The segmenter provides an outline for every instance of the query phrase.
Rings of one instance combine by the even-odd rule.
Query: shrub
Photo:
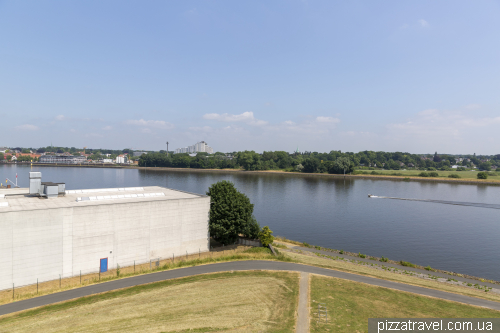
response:
[[[339,254],[344,254],[344,252],[345,251],[341,250],[340,249]]]
[[[408,267],[412,267],[415,268],[416,266],[416,265],[409,262],[403,261],[402,260],[398,263],[400,263],[400,265]]]
[[[447,177],[452,178],[462,178],[457,174],[451,174]]]
[[[477,177],[477,179],[487,179],[488,177],[488,173],[486,172],[478,172]]]
[[[436,171],[437,169],[433,167],[430,167],[426,170],[431,171]]]
[[[429,177],[429,173],[425,172],[421,172],[418,176],[423,177]]]
[[[379,260],[382,262],[388,262],[388,258],[386,258],[382,256],[383,257]]]
[[[358,253],[360,258],[366,258],[366,255],[364,254]]]
[[[321,250],[321,247],[319,246],[314,246],[315,249],[320,250]]]
[[[428,266],[424,268],[428,271],[434,271],[434,269],[432,269],[428,264]]]
[[[431,177],[437,177],[440,175],[436,172],[430,172],[429,175]]]
[[[457,171],[464,171],[467,169],[464,167],[457,167]]]
[[[259,238],[263,246],[267,247],[270,244],[274,241],[274,236],[272,236],[272,232],[273,233],[269,228],[268,226],[265,226],[259,234]]]
[[[302,243],[303,246],[308,248],[312,248],[313,247],[309,244],[305,242]]]

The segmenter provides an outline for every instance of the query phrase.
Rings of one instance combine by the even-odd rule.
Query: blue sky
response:
[[[20,146],[37,147],[50,145],[100,148],[165,150],[165,141],[170,141],[170,149],[187,146],[203,139],[217,151],[270,150],[349,151],[370,150],[491,154],[500,152],[500,1],[494,1],[193,1],[0,1],[0,114],[3,126],[0,131],[0,146]]]

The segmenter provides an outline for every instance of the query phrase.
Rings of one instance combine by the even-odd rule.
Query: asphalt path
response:
[[[275,261],[249,260],[251,261],[242,261],[219,263],[183,268],[147,274],[120,279],[84,287],[10,303],[0,306],[0,316],[7,314],[65,301],[91,295],[144,284],[202,274],[232,271],[263,270],[280,271],[292,271],[303,272],[339,278],[402,291],[473,305],[484,307],[500,311],[500,303],[451,293],[384,280],[375,278],[307,265]]]

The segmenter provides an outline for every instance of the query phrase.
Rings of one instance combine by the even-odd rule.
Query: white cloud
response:
[[[15,127],[16,129],[21,130],[25,130],[32,131],[37,130],[40,128],[34,125],[28,124],[23,124],[25,125],[20,125]]]
[[[174,125],[168,122],[167,122],[160,120],[148,120],[140,119],[138,120],[128,120],[124,123],[131,125],[139,126],[142,127],[146,127],[162,129],[170,129],[174,128]]]
[[[423,19],[421,19],[417,22],[419,23],[421,27],[425,28],[429,27],[429,23],[425,20]]]
[[[316,122],[323,123],[339,123],[340,121],[340,119],[332,117],[329,117],[319,116],[317,117],[316,118]]]
[[[110,130],[113,128],[110,126],[106,126],[101,129],[105,130]]]
[[[466,109],[473,110],[478,109],[482,106],[478,104],[469,104],[465,106]]]
[[[204,126],[202,127],[189,127],[190,132],[191,131],[200,132],[212,132],[215,130],[212,127],[208,126]]]
[[[500,123],[500,117],[487,117],[473,116],[457,111],[441,111],[437,109],[428,109],[420,112],[406,122],[389,124],[387,127],[389,136],[394,138],[412,140],[423,143],[426,142],[435,142],[441,140],[455,140],[471,138],[474,132],[487,130]]]
[[[209,120],[214,120],[224,122],[243,122],[255,126],[261,126],[269,124],[267,121],[260,120],[255,118],[253,112],[244,112],[238,115],[234,115],[226,113],[222,114],[212,113],[203,115],[203,118]]]
[[[55,117],[56,120],[61,121],[65,119],[65,116],[63,115],[59,115]]]

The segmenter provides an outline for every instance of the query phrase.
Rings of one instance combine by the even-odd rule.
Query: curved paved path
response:
[[[15,312],[95,294],[138,285],[166,280],[170,279],[179,278],[208,273],[213,273],[229,271],[261,270],[290,271],[297,271],[339,278],[413,293],[428,296],[494,309],[500,311],[500,303],[421,287],[359,275],[317,267],[294,263],[270,261],[251,260],[247,261],[228,262],[183,268],[153,273],[116,280],[70,290],[11,303],[0,306],[0,316]]]

